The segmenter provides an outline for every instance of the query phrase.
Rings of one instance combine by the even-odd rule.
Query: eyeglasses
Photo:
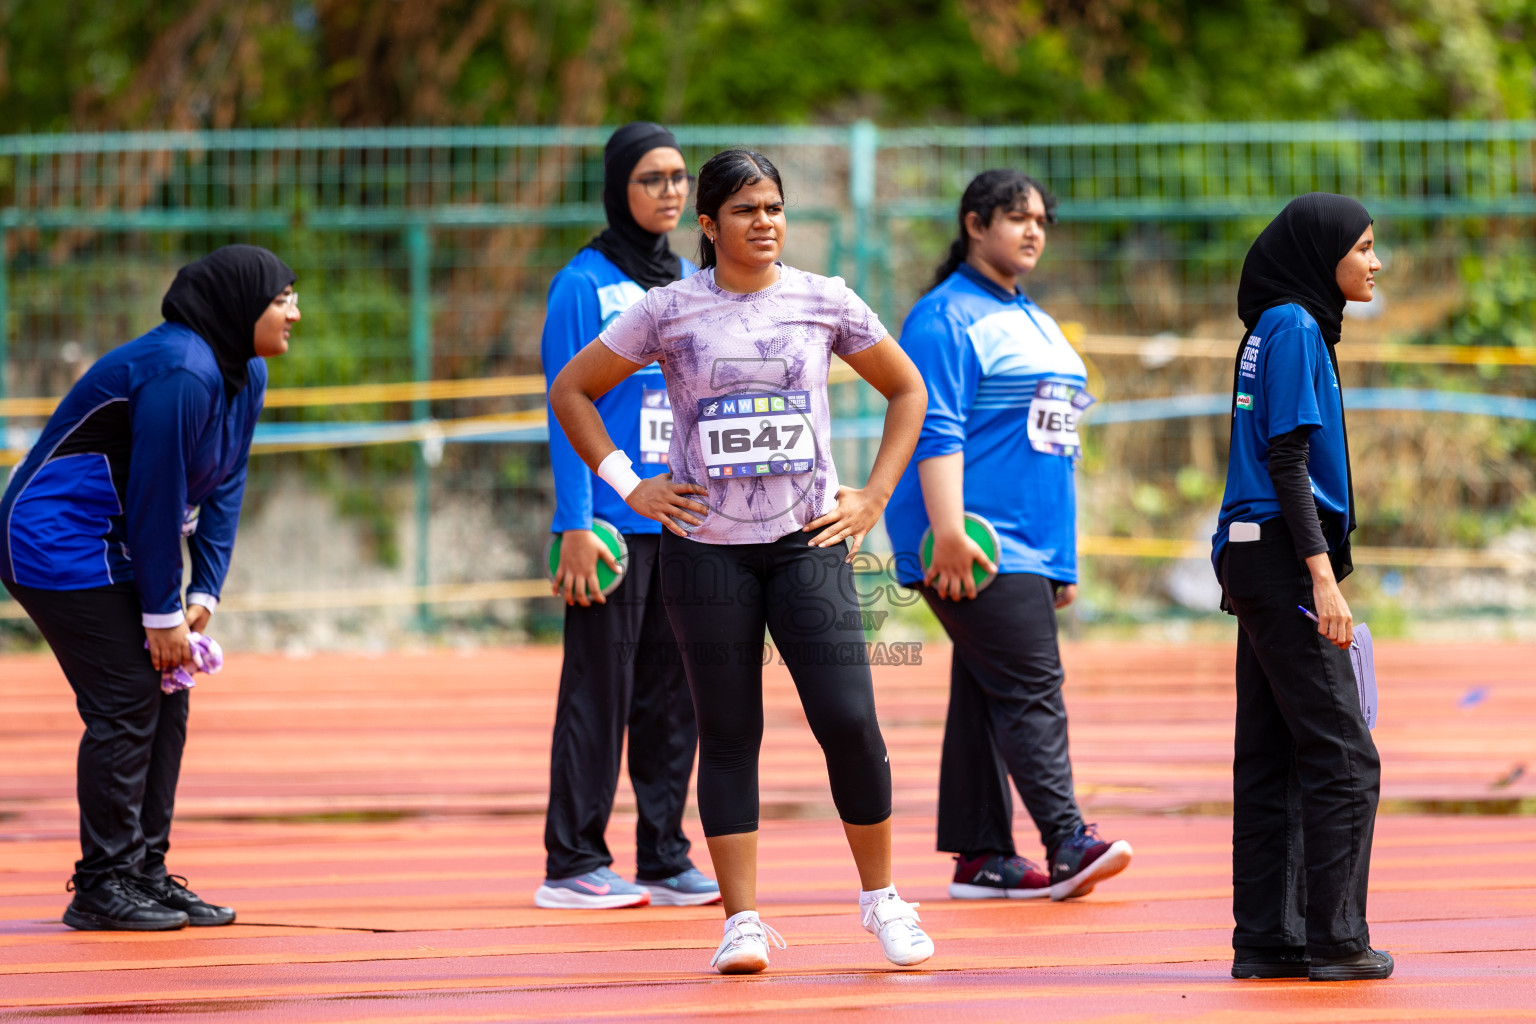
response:
[[[686,172],[680,171],[670,175],[654,174],[635,179],[631,179],[629,183],[643,186],[647,195],[655,200],[667,195],[668,185],[679,195],[689,194],[695,178]]]
[[[286,310],[290,308],[297,309],[298,305],[299,296],[296,291],[285,296],[279,296],[273,300],[272,304],[277,307]]]

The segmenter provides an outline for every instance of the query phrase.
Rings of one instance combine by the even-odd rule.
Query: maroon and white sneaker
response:
[[[1034,862],[1018,856],[1005,856],[993,853],[970,858],[955,856],[956,870],[947,892],[952,899],[1031,899],[1044,898],[1050,895],[1050,879]]]
[[[1099,883],[1123,871],[1130,863],[1134,852],[1129,843],[1123,840],[1107,842],[1099,837],[1095,824],[1079,825],[1073,836],[1062,843],[1050,856],[1049,896],[1055,902],[1088,894]]]

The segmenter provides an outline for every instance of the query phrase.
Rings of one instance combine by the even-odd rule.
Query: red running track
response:
[[[544,649],[297,659],[242,654],[197,690],[171,864],[207,896],[240,908],[237,926],[154,935],[75,933],[58,922],[75,845],[72,771],[79,724],[58,669],[43,657],[0,660],[0,1020],[355,1021],[661,1020],[688,1017],[855,1019],[1270,1022],[1536,1020],[1536,817],[1426,815],[1431,810],[1531,811],[1536,789],[1518,765],[1536,766],[1536,649],[1385,646],[1379,656],[1385,786],[1372,878],[1373,939],[1399,956],[1398,975],[1385,983],[1236,982],[1228,979],[1230,652],[1206,648],[1098,645],[1067,650],[1075,767],[1085,808],[1107,834],[1132,840],[1139,854],[1127,873],[1076,903],[954,903],[943,896],[950,862],[932,851],[933,796],[948,650],[927,647],[923,666],[877,668],[877,691],[897,785],[897,880],[938,942],[938,956],[915,971],[889,968],[852,909],[857,882],[831,808],[819,757],[782,668],[769,669],[760,908],[791,943],[764,976],[722,979],[707,967],[720,930],[718,910],[659,908],[603,913],[537,910],[530,900],[542,869],[541,813],[558,652]],[[632,871],[632,801],[625,787],[609,836],[622,872]]]

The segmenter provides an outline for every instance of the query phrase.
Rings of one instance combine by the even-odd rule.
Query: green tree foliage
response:
[[[301,8],[275,0],[19,0],[0,0],[0,132],[157,127],[229,127],[313,122],[313,111],[324,102],[323,73],[312,31],[306,31]]]
[[[1515,251],[1466,258],[1461,269],[1462,278],[1467,282],[1467,294],[1462,304],[1450,313],[1437,340],[1450,344],[1515,347],[1536,351],[1536,258],[1528,252]]]
[[[0,0],[0,132],[103,128],[417,124],[600,123],[640,117],[700,123],[839,121],[866,115],[888,124],[943,122],[1056,122],[1361,118],[1529,117],[1536,109],[1536,0],[759,0]]]

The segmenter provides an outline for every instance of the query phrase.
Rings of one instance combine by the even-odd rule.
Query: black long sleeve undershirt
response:
[[[1297,555],[1301,560],[1329,550],[1323,535],[1321,524],[1308,473],[1309,443],[1310,428],[1303,426],[1270,441],[1268,463],[1269,474],[1276,491],[1283,516],[1291,534]]]

